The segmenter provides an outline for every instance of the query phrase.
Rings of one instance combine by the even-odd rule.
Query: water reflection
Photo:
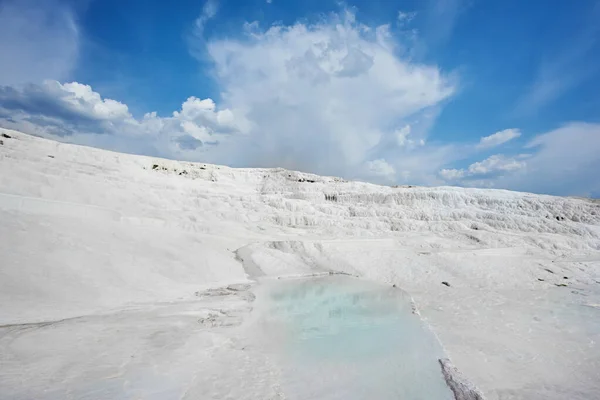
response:
[[[267,285],[261,301],[263,309],[261,327],[265,340],[264,344],[274,350],[282,365],[286,399],[452,399],[444,382],[436,360],[442,356],[441,348],[431,333],[426,330],[417,316],[412,314],[409,298],[401,290],[344,276],[331,276],[314,279],[283,281]]]

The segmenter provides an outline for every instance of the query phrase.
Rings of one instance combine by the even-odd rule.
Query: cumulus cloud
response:
[[[513,171],[521,169],[526,166],[526,162],[518,160],[514,158],[508,158],[502,155],[494,155],[482,161],[473,163],[469,166],[468,171],[469,175],[479,175],[488,174],[499,171]]]
[[[79,33],[71,10],[61,2],[52,0],[41,1],[31,0],[5,0],[0,3],[0,53],[2,57],[0,64],[0,85],[11,85],[32,82],[39,83],[46,79],[53,79],[62,80],[68,78],[76,63],[78,54],[79,42]]]
[[[30,84],[14,87],[0,86],[0,119],[5,127],[22,130],[42,136],[62,136],[64,140],[84,144],[95,145],[116,150],[173,157],[190,158],[199,157],[205,149],[228,139],[234,133],[244,134],[245,122],[243,117],[237,118],[231,110],[218,108],[213,100],[191,97],[182,104],[181,110],[175,111],[168,117],[161,117],[154,113],[148,113],[140,119],[134,118],[125,104],[111,99],[104,99],[89,86],[74,82],[62,84],[55,81],[46,81],[41,84]]]
[[[77,82],[61,83],[51,80],[38,83],[0,86],[0,125],[44,136],[60,137],[66,141],[128,152],[241,166],[276,166],[387,183],[442,184],[446,182],[557,193],[600,194],[600,181],[595,171],[600,170],[600,124],[571,124],[536,137],[521,151],[529,155],[497,154],[467,166],[453,165],[521,136],[519,129],[502,130],[471,144],[439,143],[427,136],[446,100],[454,94],[457,83],[433,65],[420,64],[398,55],[403,44],[395,40],[387,26],[369,26],[359,23],[351,12],[332,15],[313,24],[299,23],[288,26],[276,25],[262,30],[257,23],[247,24],[242,37],[223,39],[201,39],[205,59],[212,59],[214,76],[221,92],[219,101],[190,96],[179,109],[166,116],[150,112],[139,118],[133,116],[125,103],[103,97],[89,86]],[[214,12],[204,8],[205,23]]]
[[[235,40],[215,40],[208,43],[208,51],[215,64],[215,69],[223,91],[223,100],[232,110],[243,110],[253,124],[246,145],[238,147],[236,158],[246,165],[276,165],[330,174],[359,173],[365,162],[379,157],[372,157],[372,150],[396,137],[396,132],[414,120],[427,120],[426,114],[454,93],[454,83],[435,66],[416,64],[398,57],[394,51],[398,45],[389,34],[385,26],[371,27],[358,23],[352,13],[346,12],[315,24],[296,23],[290,26],[274,26],[262,31],[255,25],[249,28],[246,37]],[[390,151],[396,150],[395,159],[402,158],[403,151],[399,142],[392,140]],[[411,132],[412,140],[418,142],[426,137],[426,130]],[[393,164],[397,161],[386,158],[386,162]]]
[[[66,140],[120,150],[240,166],[279,166],[319,173],[366,179],[396,174],[399,179],[436,179],[436,167],[454,158],[446,159],[448,153],[431,146],[429,155],[424,148],[429,128],[434,122],[444,101],[454,94],[456,83],[434,65],[421,64],[400,57],[396,51],[402,45],[391,36],[388,25],[370,26],[359,23],[351,11],[333,14],[314,23],[296,23],[289,26],[275,25],[262,30],[257,23],[246,24],[242,35],[232,39],[205,39],[201,31],[205,23],[216,14],[216,2],[208,2],[196,22],[196,38],[203,53],[200,57],[213,62],[213,73],[221,92],[219,104],[210,99],[188,98],[181,109],[166,117],[151,113],[137,119],[132,116],[127,106],[118,101],[103,98],[86,84],[50,82],[0,88],[0,117],[2,125],[44,135],[60,135]]]
[[[473,163],[466,169],[442,169],[440,172],[440,176],[446,180],[450,181],[454,181],[462,179],[475,177],[480,178],[485,175],[491,175],[506,172],[516,171],[526,167],[527,163],[522,159],[527,157],[523,155],[516,158],[507,157],[503,155],[493,155],[482,161]]]
[[[47,128],[49,132],[63,136],[76,132],[103,133],[112,129],[114,124],[119,125],[133,121],[126,105],[110,99],[104,100],[88,86],[77,83],[69,83],[62,85],[55,81],[46,81],[41,84],[28,84],[18,87],[0,86],[0,115],[9,116],[18,129],[20,122],[28,122],[39,126],[38,132]]]
[[[478,146],[480,148],[489,148],[497,146],[505,143],[513,139],[517,138],[521,136],[520,130],[516,129],[506,129],[487,136],[481,138]]]

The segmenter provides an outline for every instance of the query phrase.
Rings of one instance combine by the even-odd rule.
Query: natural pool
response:
[[[0,327],[0,358],[3,362],[0,378],[0,399],[120,399],[193,400],[197,399],[264,400],[355,400],[359,399],[450,400],[454,397],[446,386],[437,359],[444,357],[440,345],[412,311],[409,297],[399,289],[344,276],[327,276],[318,278],[285,280],[264,280],[254,288],[255,302],[246,287],[233,286],[207,292],[197,300],[153,305],[101,315],[93,315],[45,324],[31,324]]]
[[[430,400],[454,398],[443,378],[438,360],[445,356],[435,336],[424,326],[418,315],[413,314],[410,299],[401,289],[338,275],[307,279],[278,280],[264,283],[258,293],[257,306],[260,316],[256,322],[259,328],[262,344],[281,367],[281,390],[285,399],[378,399]]]

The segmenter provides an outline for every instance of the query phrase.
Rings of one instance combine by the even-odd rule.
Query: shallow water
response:
[[[407,400],[426,399],[453,399],[452,395],[445,383],[437,360],[443,357],[443,352],[435,337],[423,325],[418,316],[413,314],[410,299],[399,289],[344,276],[329,276],[321,278],[268,282],[258,294],[257,307],[261,315],[258,322],[262,342],[281,367],[281,391],[285,399],[403,399]]]
[[[442,350],[432,334],[423,327],[418,316],[412,314],[409,298],[399,289],[341,276],[330,276],[316,279],[265,281],[256,290],[257,299],[242,291],[226,290],[189,302],[153,305],[102,315],[94,315],[48,324],[0,327],[0,399],[155,399],[166,400],[227,399],[231,400],[388,399],[453,399],[443,380],[437,359],[442,357]]]

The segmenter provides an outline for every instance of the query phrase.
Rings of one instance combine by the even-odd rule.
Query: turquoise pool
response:
[[[327,276],[317,278],[268,281],[258,293],[257,306],[261,316],[257,321],[262,337],[261,342],[281,367],[281,390],[286,399],[370,399],[393,399],[416,400],[454,399],[441,374],[438,359],[443,357],[443,351],[435,337],[423,324],[418,315],[413,314],[410,298],[400,289],[344,276]]]

